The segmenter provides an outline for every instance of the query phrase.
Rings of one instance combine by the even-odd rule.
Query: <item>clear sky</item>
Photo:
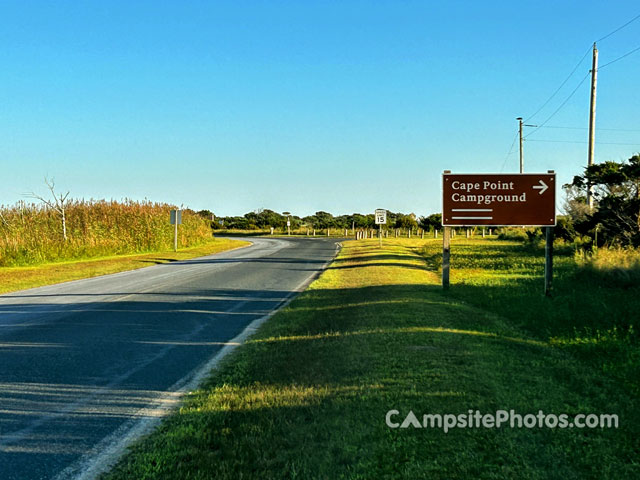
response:
[[[77,198],[151,199],[232,216],[264,207],[304,215],[320,210],[341,214],[384,208],[423,215],[440,211],[441,172],[446,169],[456,172],[518,172],[517,142],[509,154],[517,129],[516,116],[530,117],[551,96],[596,41],[640,14],[638,1],[311,1],[0,1],[0,204],[14,204],[28,191],[45,192],[43,176],[54,177],[58,186]],[[525,172],[558,171],[560,184],[568,182],[586,165],[589,100],[589,75],[590,52],[557,95],[527,123],[542,124],[578,88],[564,106],[546,125],[573,128],[525,128]],[[640,51],[599,70],[596,161],[624,160],[640,150]],[[601,66],[640,46],[640,19],[598,43]]]

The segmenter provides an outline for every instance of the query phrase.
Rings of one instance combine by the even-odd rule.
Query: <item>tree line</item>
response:
[[[587,167],[582,175],[575,176],[572,182],[563,186],[566,197],[563,207],[563,215],[558,216],[556,236],[570,242],[599,246],[640,247],[640,155],[636,154],[626,161],[607,161]],[[304,228],[323,230],[328,229],[375,228],[375,218],[373,213],[367,214],[356,213],[336,216],[322,210],[312,215],[303,217],[276,212],[268,209],[261,209],[238,216],[216,217],[208,209],[197,213],[210,220],[213,229],[263,230],[276,229],[285,229],[289,218],[293,230]],[[392,228],[433,230],[441,228],[441,213],[418,217],[414,214],[387,211],[387,227]],[[587,203],[587,192],[590,185],[592,189],[594,198],[594,208],[590,209]],[[542,238],[540,229],[529,232],[529,239]]]
[[[357,213],[335,216],[329,212],[319,211],[312,215],[302,217],[295,215],[287,215],[267,209],[261,209],[238,216],[215,216],[210,210],[202,210],[198,213],[202,216],[211,220],[212,228],[216,230],[222,229],[255,230],[286,229],[288,218],[292,230],[307,228],[320,230],[333,229],[354,229],[375,228],[375,214],[363,214]],[[432,230],[434,228],[441,228],[441,214],[434,214],[424,217],[418,217],[412,213],[407,214],[387,211],[387,222],[386,226],[392,228]]]

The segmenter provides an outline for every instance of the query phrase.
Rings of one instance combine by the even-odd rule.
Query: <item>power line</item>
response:
[[[585,141],[575,141],[561,140],[539,139],[533,139],[528,141],[533,142],[556,143],[584,144],[589,144]],[[596,144],[601,145],[611,145],[632,146],[640,146],[640,143],[630,143],[608,142],[596,142]]]
[[[586,127],[559,126],[552,126],[546,125],[539,128],[558,129],[581,130],[588,130],[588,128]],[[640,132],[640,129],[626,129],[608,128],[604,128],[598,127],[598,131],[607,131],[630,132]]]
[[[591,46],[578,63],[567,77],[554,92],[543,104],[538,110],[527,118],[524,122],[525,123],[527,122],[541,111],[556,95],[568,81],[573,75],[585,59],[591,50]]]
[[[617,58],[599,67],[598,70],[600,70],[603,68],[607,67],[607,66],[620,60],[640,50],[640,47],[638,47]]]
[[[620,27],[619,27],[603,37],[597,40],[596,39],[596,43],[600,42],[621,30],[633,22],[640,18],[640,14],[638,14],[638,15]]]
[[[531,135],[541,128],[544,127],[547,122],[557,114],[572,97],[576,93],[579,88],[590,75],[590,72],[588,72],[579,83],[576,87],[571,93],[553,113],[543,122],[527,135],[525,138],[529,137]]]
[[[506,164],[506,162],[509,157],[513,152],[513,148],[516,142],[517,137],[518,139],[519,132],[517,131],[513,139],[513,141],[510,148],[509,147],[509,151],[505,157],[502,166],[500,170],[500,173],[502,173]]]
[[[573,75],[588,55],[591,50],[591,46],[585,53],[578,63],[567,77],[545,102],[534,113],[524,120],[525,123],[538,114],[558,93]],[[597,43],[608,38],[621,30],[640,18],[640,13],[626,23],[607,34],[596,41]],[[640,50],[640,46],[630,52],[600,67],[600,69],[625,57],[639,50]]]

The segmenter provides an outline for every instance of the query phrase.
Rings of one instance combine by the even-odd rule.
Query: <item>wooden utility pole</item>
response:
[[[522,175],[523,171],[523,119],[522,117],[518,117],[517,119],[519,123],[519,171]]]
[[[593,45],[593,55],[591,75],[590,111],[589,126],[588,157],[588,166],[593,165],[594,161],[595,128],[596,108],[597,77],[598,59],[598,51],[595,42]],[[594,204],[593,197],[593,187],[590,183],[587,187],[587,201],[589,209],[593,209]]]

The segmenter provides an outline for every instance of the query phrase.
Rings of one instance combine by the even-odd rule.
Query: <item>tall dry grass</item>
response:
[[[61,218],[58,212],[41,204],[29,204],[22,202],[12,207],[0,206],[0,266],[12,266],[33,265],[48,262],[109,255],[158,251],[173,248],[173,227],[169,222],[170,210],[175,207],[165,204],[126,200],[121,202],[100,200],[72,200],[67,203],[66,217],[68,240],[63,239]],[[212,237],[209,221],[186,209],[183,213],[183,222],[179,230],[179,247],[195,246],[205,242]]]
[[[583,251],[576,253],[576,261],[580,269],[585,272],[602,278],[617,286],[631,286],[640,284],[640,250],[629,248],[599,248],[592,252],[585,252]]]

